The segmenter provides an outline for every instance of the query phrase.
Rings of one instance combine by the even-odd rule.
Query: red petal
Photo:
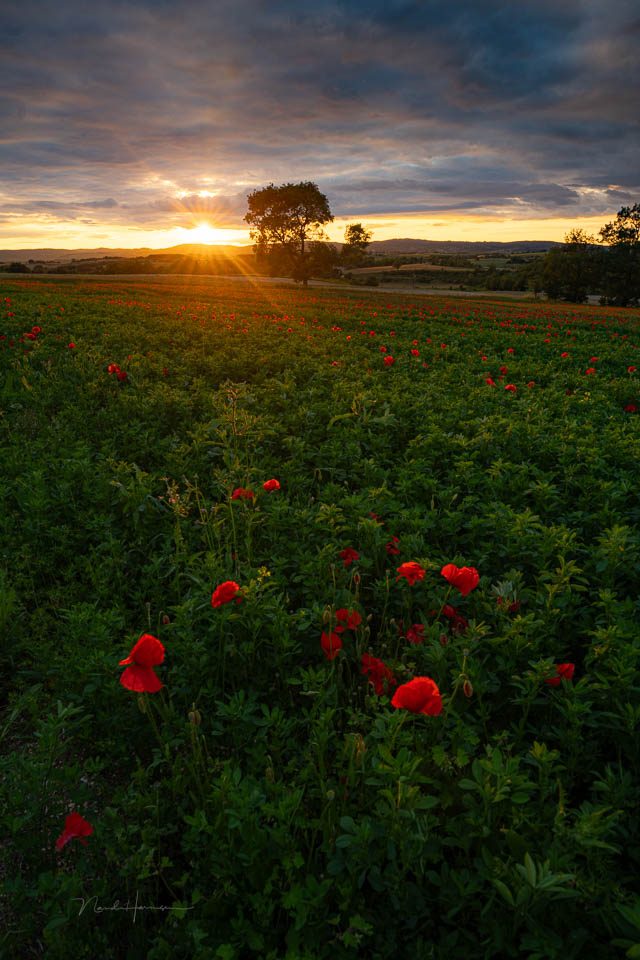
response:
[[[152,668],[135,665],[131,665],[125,670],[120,678],[121,684],[126,688],[135,692],[157,692],[162,688],[162,684]]]

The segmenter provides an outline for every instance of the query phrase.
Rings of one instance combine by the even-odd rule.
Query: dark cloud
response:
[[[619,204],[640,196],[640,72],[637,55],[640,27],[636,4],[630,0],[534,0],[509,5],[500,0],[327,2],[320,0],[311,8],[292,0],[185,0],[180,4],[155,0],[69,0],[43,8],[42,0],[24,0],[2,10],[0,24],[0,210],[74,218],[94,212],[101,222],[153,227],[192,225],[195,216],[205,216],[222,226],[242,225],[247,193],[257,185],[295,179],[313,179],[327,192],[336,216],[467,211],[512,217],[608,215]]]

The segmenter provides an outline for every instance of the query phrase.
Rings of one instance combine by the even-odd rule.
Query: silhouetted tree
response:
[[[344,243],[341,253],[341,258],[345,266],[355,266],[363,261],[367,246],[371,243],[372,233],[364,228],[361,223],[354,223],[347,226],[345,230],[344,239]]]
[[[287,183],[277,187],[272,184],[264,188],[255,190],[247,197],[249,209],[244,219],[251,227],[250,234],[256,245],[256,256],[268,259],[274,252],[282,265],[286,265],[288,274],[306,284],[312,263],[306,255],[305,245],[310,241],[318,241],[326,238],[321,226],[333,220],[326,196],[320,192],[316,184],[308,181],[295,184]]]
[[[616,220],[605,225],[600,231],[601,242],[609,245],[602,260],[603,265],[601,286],[604,300],[613,305],[624,306],[640,302],[640,204],[636,204],[632,207],[624,207],[618,212]]]

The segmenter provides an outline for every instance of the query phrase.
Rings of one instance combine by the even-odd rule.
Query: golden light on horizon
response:
[[[207,221],[201,221],[191,228],[176,228],[175,233],[180,235],[178,242],[185,243],[194,243],[210,245],[230,244],[243,242],[246,231],[237,231],[230,229],[212,227]]]

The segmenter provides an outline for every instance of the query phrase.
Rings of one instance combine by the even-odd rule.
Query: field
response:
[[[0,610],[2,686],[0,781],[0,956],[171,960],[373,960],[640,956],[640,755],[640,497],[640,317],[631,311],[244,284],[240,283],[12,279],[0,281],[0,427],[2,432]]]

